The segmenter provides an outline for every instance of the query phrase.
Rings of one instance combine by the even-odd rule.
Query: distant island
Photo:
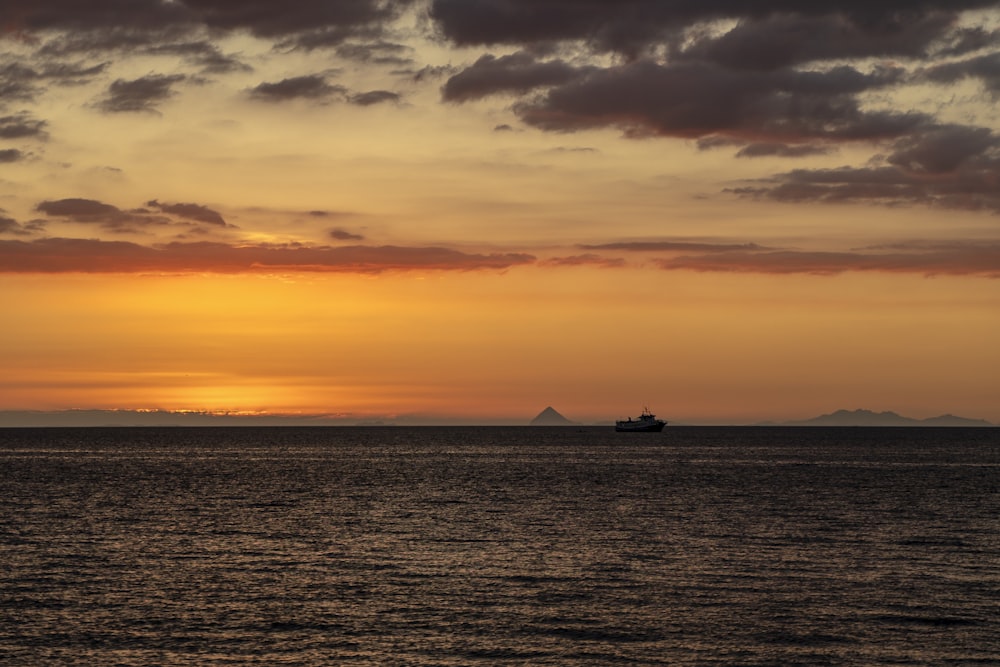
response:
[[[914,426],[939,427],[990,427],[996,425],[985,420],[968,418],[947,414],[925,419],[917,419],[903,416],[891,411],[875,412],[864,409],[848,410],[842,409],[831,413],[805,420],[783,422],[779,425],[791,426],[893,426],[910,427]]]
[[[550,406],[547,407],[528,423],[532,426],[565,426],[574,425],[574,422],[566,418]]]

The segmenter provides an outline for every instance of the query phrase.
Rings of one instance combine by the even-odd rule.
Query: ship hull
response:
[[[615,432],[661,432],[667,423],[657,420],[656,422],[650,423],[632,422],[616,423]]]

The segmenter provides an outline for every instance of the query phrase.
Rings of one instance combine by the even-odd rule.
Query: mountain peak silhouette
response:
[[[531,420],[530,425],[535,426],[559,426],[572,425],[573,423],[550,406],[539,413],[535,418]]]

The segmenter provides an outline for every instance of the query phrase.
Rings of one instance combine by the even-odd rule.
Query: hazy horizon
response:
[[[537,415],[521,418],[501,418],[486,416],[460,418],[446,415],[391,414],[361,417],[348,415],[274,413],[248,414],[153,410],[69,410],[52,411],[0,411],[0,427],[91,426],[402,426],[528,426]],[[930,417],[914,417],[889,411],[876,412],[861,408],[850,410],[844,408],[822,414],[779,419],[765,419],[754,422],[742,422],[734,420],[693,421],[661,414],[672,426],[753,426],[770,425],[781,426],[804,425],[893,425],[899,422],[912,422],[912,426],[935,425],[938,419],[969,423],[964,425],[994,426],[998,424],[973,416],[941,413]],[[565,426],[611,426],[625,415],[610,417],[569,417],[556,411],[570,422]]]

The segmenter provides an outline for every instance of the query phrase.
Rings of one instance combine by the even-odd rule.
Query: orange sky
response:
[[[2,10],[0,92],[0,410],[149,409],[344,415],[346,420],[525,422],[549,404],[579,422],[607,421],[649,407],[672,422],[705,423],[795,419],[860,407],[926,418],[947,412],[1000,422],[1000,271],[997,7],[972,0],[903,15],[834,1],[789,11],[780,0],[758,5],[753,16],[650,0],[586,8],[551,2],[551,24],[527,1],[459,6],[451,0],[384,5],[355,0],[349,13],[305,0],[239,13],[225,2],[138,2],[126,13],[101,0],[82,15],[61,0],[15,3]]]

